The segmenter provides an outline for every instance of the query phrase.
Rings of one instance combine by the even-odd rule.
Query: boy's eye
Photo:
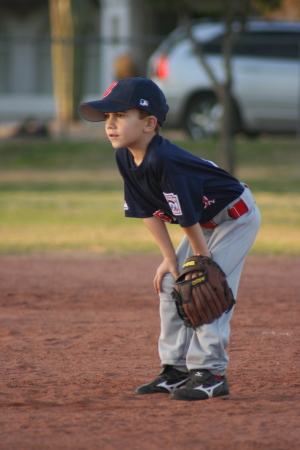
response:
[[[119,118],[122,118],[126,116],[126,114],[122,112],[118,113],[104,113],[104,120],[107,120],[112,116]]]

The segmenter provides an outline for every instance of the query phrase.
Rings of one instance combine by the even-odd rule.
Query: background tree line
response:
[[[298,0],[163,0],[143,0],[158,10],[172,12],[177,15],[178,24],[183,25],[199,60],[209,76],[217,98],[223,112],[221,121],[219,163],[224,168],[234,174],[235,165],[234,138],[233,134],[231,93],[232,87],[232,79],[231,64],[232,50],[237,34],[242,32],[250,16],[260,16],[269,17],[281,10],[283,14],[292,14],[293,8],[299,9]],[[76,40],[81,38],[88,33],[88,2],[80,0],[49,0],[49,6],[52,40],[52,63],[57,119],[64,130],[69,123],[78,119],[78,108],[82,95],[83,46],[76,44]],[[219,82],[215,74],[207,63],[204,51],[194,37],[191,26],[191,18],[204,17],[220,17],[223,22],[226,30],[222,48],[222,52],[225,75],[224,82]],[[240,31],[232,27],[233,21],[241,24]]]

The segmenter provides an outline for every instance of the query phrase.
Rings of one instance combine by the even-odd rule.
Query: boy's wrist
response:
[[[211,253],[210,251],[204,251],[202,252],[197,252],[193,254],[196,256],[205,256],[211,258],[212,258]]]
[[[163,256],[165,260],[176,261],[177,261],[177,257],[175,253],[173,254],[175,255],[165,255]]]

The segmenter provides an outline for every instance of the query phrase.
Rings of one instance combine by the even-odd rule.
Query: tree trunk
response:
[[[225,23],[226,33],[223,45],[223,62],[224,66],[225,80],[219,91],[223,108],[223,112],[221,124],[220,137],[220,166],[233,175],[235,171],[235,159],[234,136],[233,129],[234,131],[233,116],[232,93],[232,76],[231,61],[233,44],[235,35],[232,30],[232,23],[234,19],[234,8],[231,0],[225,0]]]
[[[224,169],[233,175],[235,169],[234,142],[232,118],[232,99],[231,90],[232,84],[231,63],[231,55],[234,36],[231,28],[233,17],[233,6],[231,0],[225,0],[225,6],[224,12],[225,16],[225,22],[226,36],[224,40],[223,51],[223,59],[225,79],[222,85],[217,79],[214,73],[207,62],[201,46],[196,40],[193,34],[191,24],[187,11],[179,10],[181,21],[185,27],[188,36],[193,45],[195,53],[199,57],[199,62],[203,67],[209,77],[218,100],[223,110],[222,118],[220,126],[220,134],[219,138],[220,144],[219,159],[218,164]]]
[[[78,105],[82,96],[83,78],[83,42],[76,43],[75,37],[83,35],[86,28],[88,2],[79,0],[49,0],[50,19],[52,38],[52,67],[54,87],[54,92],[56,104],[56,115],[62,133],[66,132],[69,123],[78,117]]]
[[[222,104],[223,110],[220,133],[220,144],[219,161],[219,165],[225,170],[234,175],[235,169],[235,152],[233,131],[232,116],[232,109],[231,92],[229,87],[225,84],[220,90],[222,99],[220,103]]]

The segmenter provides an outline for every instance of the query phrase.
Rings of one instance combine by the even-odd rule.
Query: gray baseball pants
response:
[[[175,303],[171,295],[175,280],[171,274],[167,274],[163,280],[163,291],[160,295],[160,308],[161,330],[158,346],[162,366],[167,365],[177,366],[187,370],[198,369],[207,369],[217,375],[223,375],[226,371],[229,359],[226,350],[229,343],[230,329],[230,321],[234,308],[228,313],[224,313],[219,319],[215,319],[211,324],[205,324],[195,329],[186,327],[178,315]],[[248,212],[235,220],[229,217],[227,211],[237,200],[233,202],[212,219],[219,225],[214,229],[202,228],[212,257],[220,266],[227,276],[227,280],[236,299],[240,277],[245,259],[253,244],[261,222],[260,214],[250,190],[246,188],[240,198],[248,205]],[[180,271],[185,259],[193,255],[188,239],[184,236],[176,252]]]

